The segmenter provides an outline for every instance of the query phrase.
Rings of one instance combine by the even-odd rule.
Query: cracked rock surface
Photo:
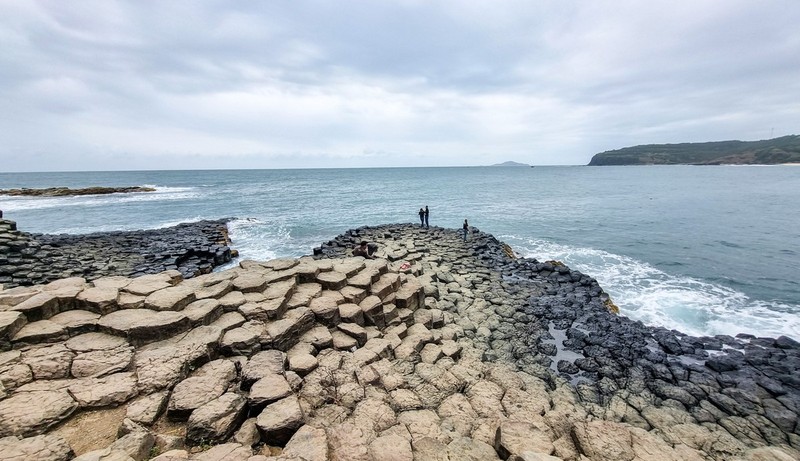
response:
[[[785,460],[800,459],[800,384],[796,379],[800,361],[800,345],[788,338],[719,337],[699,338],[643,325],[610,312],[610,299],[594,279],[558,263],[514,258],[511,250],[493,237],[476,230],[466,243],[456,230],[397,225],[353,229],[314,250],[315,256],[267,261],[240,261],[239,267],[186,279],[176,270],[134,278],[114,276],[91,281],[77,277],[0,291],[0,408],[0,460],[52,459],[263,460]],[[116,439],[93,444],[79,443],[86,434],[58,430],[91,412],[107,415],[102,424],[116,427]],[[377,260],[351,256],[351,249],[363,239],[379,244]],[[56,333],[25,333],[26,327],[45,321],[61,326]]]

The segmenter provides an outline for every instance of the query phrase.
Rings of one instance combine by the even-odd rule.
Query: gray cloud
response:
[[[764,138],[798,132],[800,89],[800,4],[793,0],[680,2],[616,0],[585,2],[348,1],[240,2],[82,1],[78,2],[7,0],[0,5],[0,146],[0,171],[186,168],[243,168],[489,164],[510,159],[537,164],[584,164],[596,152],[634,144]]]

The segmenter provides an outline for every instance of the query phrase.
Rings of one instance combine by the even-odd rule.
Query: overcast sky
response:
[[[485,165],[510,160],[534,164],[586,164],[594,153],[638,144],[760,139],[800,133],[800,5],[799,0],[417,1],[62,1],[0,0],[0,171]]]

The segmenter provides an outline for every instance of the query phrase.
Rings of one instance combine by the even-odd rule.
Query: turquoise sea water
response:
[[[26,232],[71,233],[165,227],[181,222],[211,218],[236,217],[231,226],[233,241],[243,258],[260,259],[309,254],[313,247],[348,229],[364,225],[418,221],[418,208],[429,205],[431,225],[458,228],[466,217],[471,224],[509,243],[519,254],[543,260],[554,258],[597,278],[628,317],[698,335],[749,333],[765,336],[785,334],[800,339],[800,167],[792,166],[662,166],[654,167],[417,168],[314,170],[257,170],[28,173],[0,173],[0,188],[67,186],[71,187],[152,185],[158,189],[153,193],[84,197],[46,198],[0,197],[0,208]]]

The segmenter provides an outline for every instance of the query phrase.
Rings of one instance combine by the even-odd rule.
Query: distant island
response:
[[[154,192],[156,189],[148,187],[142,187],[138,186],[130,187],[102,187],[96,186],[82,189],[72,189],[65,187],[58,187],[39,189],[22,188],[20,189],[0,189],[0,195],[21,196],[34,196],[51,197],[70,196],[93,195],[99,195],[117,193]]]
[[[528,164],[511,161],[507,161],[505,162],[491,165],[491,166],[502,167],[531,167]]]
[[[623,165],[675,165],[679,164],[698,165],[769,165],[793,163],[800,163],[800,135],[790,135],[773,139],[749,142],[737,141],[730,141],[695,143],[641,145],[603,152],[593,156],[588,166]]]

